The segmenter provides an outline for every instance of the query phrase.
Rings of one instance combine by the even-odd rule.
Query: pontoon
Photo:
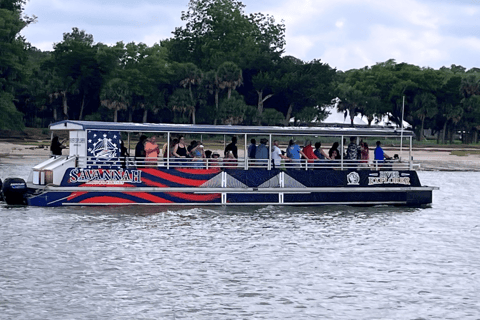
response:
[[[38,206],[136,205],[186,205],[190,206],[221,205],[362,205],[390,205],[423,206],[432,204],[432,192],[436,187],[421,186],[412,157],[412,132],[389,128],[236,126],[230,125],[205,125],[116,123],[66,120],[52,124],[49,129],[53,132],[68,131],[69,137],[68,155],[54,156],[34,167],[25,187],[27,191],[24,197],[29,205]],[[238,138],[239,158],[230,163],[229,159],[205,159],[171,158],[170,153],[153,161],[132,157],[121,157],[120,146],[122,141],[129,151],[134,147],[140,134],[162,136],[163,142],[170,144],[172,139],[180,135],[195,136],[197,140],[222,136],[227,143],[233,135]],[[283,160],[280,166],[274,166],[271,159],[247,159],[247,146],[251,138],[266,138],[270,147],[274,140],[288,141],[289,139],[310,137],[313,141],[334,139],[340,143],[342,158],[336,161],[322,161],[302,160],[299,164]],[[353,136],[364,139],[397,139],[409,141],[405,149],[407,156],[388,163],[343,160],[344,140]]]

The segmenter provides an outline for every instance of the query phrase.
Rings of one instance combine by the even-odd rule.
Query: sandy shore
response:
[[[465,156],[451,155],[451,150],[426,148],[424,149],[414,149],[412,153],[414,162],[420,164],[420,170],[433,170],[456,171],[480,171],[480,154],[472,154]],[[0,163],[14,163],[19,161],[23,158],[28,159],[29,164],[31,160],[46,158],[50,156],[49,146],[45,146],[41,148],[34,146],[15,144],[7,142],[0,142]],[[385,148],[385,152],[391,156],[396,153],[403,159],[408,159],[408,150],[404,150],[402,154],[396,149]],[[239,150],[239,156],[243,156],[243,150]],[[373,158],[373,151],[372,149],[370,157]],[[65,155],[68,151],[64,150]]]

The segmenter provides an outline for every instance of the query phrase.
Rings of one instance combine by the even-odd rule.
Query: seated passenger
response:
[[[233,152],[233,151],[229,150],[231,151],[227,151],[227,157],[223,159],[225,160],[223,162],[224,167],[231,168],[236,168],[237,166],[237,159],[234,157]]]
[[[328,153],[331,160],[335,159],[340,161],[341,157],[339,150],[338,151],[339,143],[337,142],[335,142],[329,150],[329,153]],[[333,156],[333,152],[335,151],[335,156]]]
[[[385,153],[381,147],[381,143],[382,142],[378,141],[376,143],[376,148],[374,151],[374,159],[376,163],[380,164],[384,164],[385,160],[386,159],[390,159],[390,157]]]
[[[219,167],[221,163],[220,162],[220,156],[217,152],[213,152],[212,155],[211,159],[209,159],[209,163],[211,167]]]

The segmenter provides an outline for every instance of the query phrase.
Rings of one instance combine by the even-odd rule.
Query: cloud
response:
[[[260,12],[273,15],[278,23],[283,20],[286,26],[286,54],[308,61],[319,59],[342,70],[362,67],[393,58],[398,61],[436,68],[445,65],[460,64],[468,68],[476,66],[480,52],[479,22],[480,4],[477,0],[330,0],[306,0],[298,2],[287,0],[243,0],[246,13]],[[63,33],[71,31],[72,27],[77,27],[93,35],[95,41],[112,44],[118,41],[131,42],[143,42],[149,45],[172,36],[171,32],[177,27],[182,25],[181,12],[187,9],[189,0],[139,0],[134,3],[126,0],[87,0],[83,1],[63,0],[27,1],[26,13],[38,15],[38,22],[26,28],[22,33],[34,45],[43,50],[51,48],[51,44],[61,41]]]

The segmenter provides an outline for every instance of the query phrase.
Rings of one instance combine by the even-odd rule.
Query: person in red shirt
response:
[[[309,163],[313,163],[313,159],[314,160],[319,158],[314,154],[314,150],[311,144],[312,143],[311,140],[306,140],[305,145],[302,150],[302,151],[308,160]]]

